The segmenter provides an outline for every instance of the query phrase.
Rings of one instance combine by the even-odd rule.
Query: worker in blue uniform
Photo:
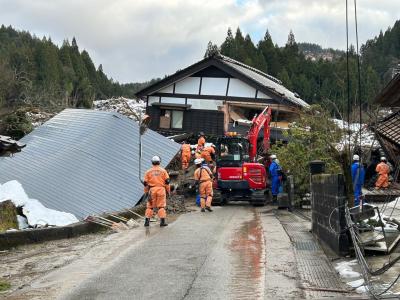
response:
[[[273,204],[277,204],[277,196],[278,196],[281,183],[280,177],[281,175],[281,168],[278,163],[276,155],[272,154],[270,157],[272,161],[269,167],[269,172],[271,180],[271,189]]]
[[[363,166],[360,162],[360,158],[359,155],[355,154],[354,156],[353,154],[353,161],[351,169],[352,180],[353,184],[354,198],[354,205],[356,206],[360,205],[360,199],[362,195],[362,187],[364,183],[365,175],[365,171]]]

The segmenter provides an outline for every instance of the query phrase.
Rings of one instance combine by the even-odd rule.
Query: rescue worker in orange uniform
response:
[[[190,160],[191,158],[191,151],[190,144],[188,144],[185,142],[184,141],[181,147],[181,155],[182,169],[184,170],[188,169]]]
[[[169,225],[165,223],[166,217],[166,196],[170,194],[170,179],[168,174],[165,169],[160,166],[161,160],[159,156],[154,156],[151,161],[153,166],[145,173],[144,178],[144,192],[149,194],[149,199],[146,206],[145,217],[145,222],[144,226],[150,226],[150,219],[153,215],[153,209],[158,207],[158,215],[160,219],[160,227]]]
[[[201,212],[205,212],[205,210],[212,212],[211,206],[213,194],[212,179],[213,178],[212,171],[206,165],[202,165],[202,158],[195,160],[196,169],[194,173],[194,178],[198,184],[200,196],[200,200]]]
[[[201,158],[203,158],[207,163],[211,163],[214,160],[215,156],[215,146],[213,145],[204,148],[201,153]]]
[[[204,133],[202,132],[200,132],[199,135],[199,137],[196,150],[200,150],[201,151],[204,147],[206,142]]]
[[[388,164],[386,163],[386,159],[385,157],[381,157],[381,162],[377,165],[376,170],[379,176],[375,184],[375,189],[386,188],[389,186],[389,178],[390,168]]]

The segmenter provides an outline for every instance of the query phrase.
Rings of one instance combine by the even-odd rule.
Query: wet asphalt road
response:
[[[183,215],[171,225],[162,229],[157,235],[151,235],[142,243],[119,259],[113,266],[106,270],[94,275],[82,283],[68,294],[64,299],[263,299],[265,290],[265,245],[260,214],[256,209],[246,204],[216,207],[212,213],[204,213],[196,212]]]

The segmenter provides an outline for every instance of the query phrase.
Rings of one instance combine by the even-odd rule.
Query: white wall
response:
[[[148,105],[149,106],[151,106],[151,104],[156,102],[157,104],[159,101],[159,97],[157,96],[149,96]]]
[[[173,93],[173,85],[173,84],[166,87],[162,88],[164,89],[159,90],[160,93]]]
[[[212,95],[225,96],[226,94],[226,90],[228,79],[229,78],[221,78],[203,77],[202,80],[201,94],[204,95]]]
[[[185,98],[166,97],[161,97],[161,103],[165,103],[178,104],[185,104]]]
[[[246,97],[253,98],[255,97],[256,89],[252,87],[238,79],[232,78],[231,77],[230,81],[228,93],[228,96],[239,97]]]
[[[175,93],[188,94],[196,94],[196,96],[199,92],[200,81],[200,77],[188,77],[182,80],[183,81],[176,82],[175,89]]]
[[[202,99],[189,99],[188,97],[187,102],[188,103],[186,104],[191,105],[191,109],[195,109],[212,110],[218,110],[218,106],[222,106],[223,105],[223,101],[222,100]]]
[[[271,97],[266,95],[267,94],[261,93],[263,92],[258,91],[257,96],[257,98],[267,99],[271,99]]]

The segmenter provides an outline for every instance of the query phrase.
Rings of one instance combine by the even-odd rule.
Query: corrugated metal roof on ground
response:
[[[139,169],[139,143],[139,129],[137,123],[117,113],[100,111],[73,109],[66,109],[22,139],[27,145],[22,152],[17,154],[13,157],[4,157],[0,159],[0,183],[4,183],[10,180],[18,180],[22,185],[30,198],[38,199],[47,207],[58,210],[72,213],[81,219],[88,215],[121,210],[135,205],[143,194],[143,187],[138,177]],[[145,170],[151,166],[151,156],[158,155],[162,156],[162,164],[164,168],[180,149],[180,145],[149,129],[143,136],[142,178]]]

